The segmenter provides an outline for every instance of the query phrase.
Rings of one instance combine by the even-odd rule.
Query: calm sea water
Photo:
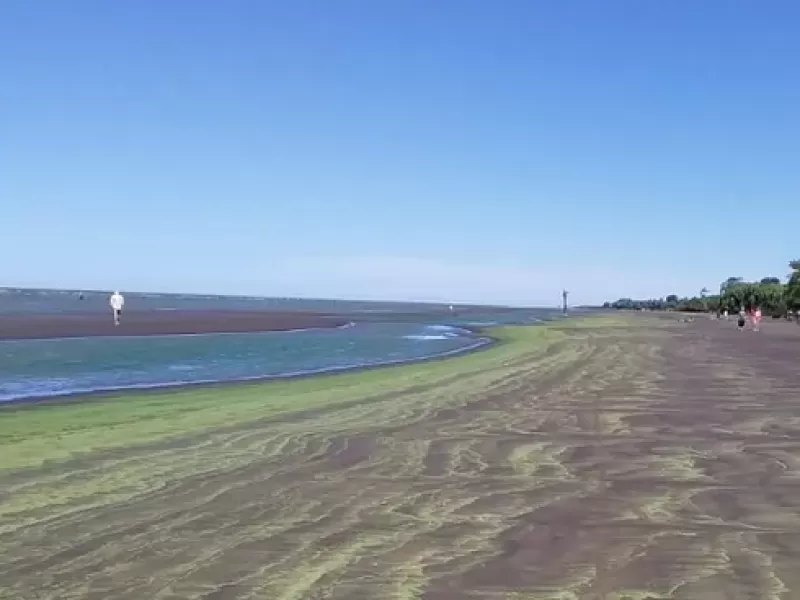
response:
[[[205,295],[191,294],[161,294],[131,293],[123,290],[127,305],[132,309],[155,310],[303,310],[345,313],[376,313],[418,311],[443,306],[417,303],[373,302],[336,300]],[[50,290],[37,290],[0,287],[0,314],[31,314],[85,312],[94,310],[107,312],[110,291]]]
[[[487,342],[462,327],[469,325],[526,322],[553,318],[558,311],[545,309],[513,310],[493,309],[473,310],[461,316],[444,314],[440,308],[432,305],[206,296],[152,295],[126,294],[126,306],[153,309],[237,309],[272,308],[327,311],[353,314],[356,325],[338,329],[238,334],[225,334],[0,341],[0,401],[83,393],[95,391],[154,387],[203,382],[244,380],[268,377],[279,377],[406,361],[469,350]],[[52,313],[106,309],[107,293],[85,294],[79,301],[76,293],[21,290],[0,292],[0,313]]]

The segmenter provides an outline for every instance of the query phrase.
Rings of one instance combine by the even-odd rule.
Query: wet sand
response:
[[[137,311],[123,312],[120,326],[114,326],[111,313],[76,313],[56,315],[18,315],[0,316],[0,339],[32,339],[103,336],[138,336],[180,334],[225,333],[281,331],[316,328],[327,328],[347,325],[348,319],[344,317],[317,313],[285,311],[219,311],[167,310],[161,311]]]
[[[564,327],[566,337],[539,352],[534,347],[515,358],[492,363],[494,351],[467,360],[470,370],[432,383],[421,380],[349,404],[263,419],[173,439],[91,454],[59,463],[0,474],[0,545],[0,598],[211,600],[265,598],[285,600],[497,600],[502,599],[650,600],[787,599],[800,597],[800,377],[800,326],[765,321],[761,333],[736,331],[735,324],[701,319],[689,324],[651,317],[627,317],[629,325]]]

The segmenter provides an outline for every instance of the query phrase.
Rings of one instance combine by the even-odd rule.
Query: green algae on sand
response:
[[[495,345],[473,353],[406,365],[379,367],[354,372],[251,383],[241,383],[139,392],[122,392],[84,398],[77,397],[45,402],[14,403],[0,407],[0,470],[34,467],[45,462],[75,458],[84,453],[146,443],[300,411],[327,409],[344,404],[365,403],[391,393],[401,393],[417,387],[430,387],[451,379],[463,377],[487,380],[503,372],[503,365],[543,351],[563,335],[553,326],[495,327],[487,332],[498,341]]]

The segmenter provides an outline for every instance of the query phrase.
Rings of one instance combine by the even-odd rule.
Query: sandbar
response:
[[[41,339],[106,336],[136,336],[283,331],[318,328],[331,328],[346,325],[350,320],[345,317],[322,313],[291,311],[240,311],[151,310],[124,312],[119,326],[115,326],[110,313],[81,313],[38,315],[0,315],[0,340]]]

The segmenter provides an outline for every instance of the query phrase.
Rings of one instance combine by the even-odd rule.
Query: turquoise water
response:
[[[0,401],[105,390],[152,387],[185,383],[239,380],[325,371],[409,360],[466,349],[482,343],[481,339],[456,330],[425,326],[412,327],[407,324],[371,324],[336,330],[319,330],[285,333],[281,332],[113,338],[91,338],[44,340],[0,341],[0,358],[4,367],[0,379]]]
[[[287,376],[414,360],[472,349],[486,343],[485,339],[463,328],[468,325],[527,322],[554,317],[557,311],[487,309],[464,315],[443,315],[423,305],[354,303],[336,303],[335,311],[354,315],[355,324],[346,328],[282,332],[134,337],[109,337],[0,341],[0,401],[77,394],[97,391],[145,388],[207,382],[232,381]],[[28,312],[33,304],[38,312],[58,312],[63,305],[74,301],[73,296],[38,297],[34,294],[26,299],[17,299],[12,311],[6,302],[6,312]],[[283,303],[282,308],[314,306],[317,310],[332,310],[330,301],[281,301],[273,299],[273,305]],[[230,299],[209,297],[203,300],[189,299],[202,309],[230,309]],[[181,297],[162,297],[151,302],[186,309]]]

